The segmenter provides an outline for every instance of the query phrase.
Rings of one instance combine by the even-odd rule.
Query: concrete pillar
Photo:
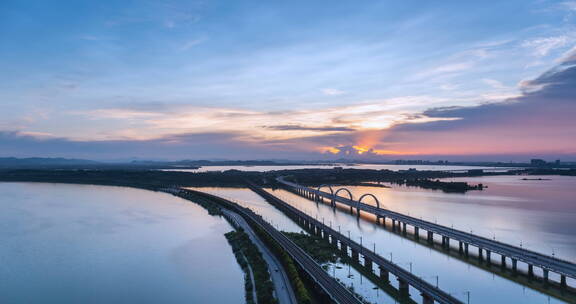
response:
[[[416,239],[419,239],[419,227],[415,226],[414,229],[414,234]]]
[[[384,269],[383,267],[379,266],[380,276],[380,278],[384,280],[385,282],[389,282],[389,272]]]
[[[402,223],[403,233],[404,234],[408,233],[407,232],[407,224],[406,223]]]
[[[543,269],[543,278],[545,283],[548,283],[549,279],[549,271],[547,269]]]
[[[395,231],[396,229],[396,220],[392,219],[392,230]]]
[[[528,265],[528,276],[531,277],[534,275],[533,269],[533,265],[529,264]]]
[[[459,254],[463,254],[463,242],[459,241]]]
[[[340,249],[343,253],[344,252],[345,255],[348,256],[348,246],[345,244],[341,242],[340,243]]]
[[[450,238],[448,237],[446,237],[446,241],[445,244],[446,242],[445,246],[447,250],[448,249],[450,248]]]
[[[446,247],[446,237],[444,236],[442,236],[442,244],[441,242],[442,247]]]
[[[433,232],[429,231],[427,233],[427,240],[429,243],[433,243]]]
[[[516,272],[517,270],[517,261],[516,259],[512,259],[512,268],[513,272]]]
[[[364,264],[365,268],[371,272],[372,272],[373,266],[373,261],[366,257],[364,257]]]
[[[464,244],[464,252],[466,257],[468,257],[469,253],[468,246],[469,248],[469,244],[465,243]]]
[[[567,287],[566,277],[565,275],[561,275],[560,280],[561,287],[565,288],[566,287]]]
[[[491,251],[487,250],[486,251],[486,259],[488,264],[491,264]]]
[[[478,257],[481,262],[483,259],[483,252],[482,248],[479,247],[478,250]]]
[[[501,267],[504,268],[506,267],[506,258],[503,254],[501,257]]]
[[[399,289],[400,295],[404,297],[408,297],[409,295],[409,284],[405,281],[399,278],[398,279],[399,285]]]
[[[359,255],[357,251],[353,249],[351,249],[351,256],[354,261],[358,262],[359,260]]]
[[[423,302],[421,303],[426,304],[432,304],[434,303],[434,299],[429,295],[424,293],[422,293]]]

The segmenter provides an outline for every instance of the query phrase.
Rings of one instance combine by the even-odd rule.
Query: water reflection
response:
[[[366,247],[375,247],[377,252],[384,257],[390,257],[393,262],[407,269],[412,265],[412,270],[414,274],[433,284],[438,276],[439,287],[465,301],[467,292],[470,292],[472,303],[548,303],[548,296],[505,279],[449,256],[383,229],[371,221],[361,220],[354,216],[341,211],[335,211],[327,205],[315,203],[311,201],[284,190],[268,190],[300,209],[315,217],[331,222],[341,230],[343,234],[350,234],[352,238],[357,239],[362,236]],[[549,303],[562,303],[562,301],[552,298]]]
[[[210,216],[197,205],[167,194],[127,188],[53,184],[15,183],[0,183],[0,276],[0,303],[213,303],[235,303],[244,298],[243,275],[223,235],[232,228],[222,219]]]
[[[385,208],[459,229],[526,248],[576,262],[576,181],[576,177],[562,176],[530,176],[530,178],[542,178],[547,180],[523,180],[524,176],[493,176],[485,177],[451,179],[489,185],[484,191],[470,191],[465,194],[451,193],[394,185],[390,188],[372,187],[348,187],[356,198],[365,193],[372,193],[376,195]],[[371,200],[366,200],[367,204],[372,204]]]
[[[407,170],[412,168],[423,171],[455,171],[453,170],[463,171],[473,169],[481,169],[491,171],[504,171],[512,168],[489,167],[473,166],[461,166],[439,165],[405,165],[383,164],[330,164],[328,165],[290,165],[268,166],[249,166],[241,165],[219,166],[204,166],[197,169],[164,169],[163,171],[196,172],[225,171],[229,170],[250,171],[264,172],[268,171],[281,170],[314,169],[331,169],[335,167],[342,167],[348,169],[361,169],[384,170],[393,170],[391,171]]]

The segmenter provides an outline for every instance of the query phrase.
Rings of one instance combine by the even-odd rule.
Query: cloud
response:
[[[346,94],[344,91],[332,88],[325,88],[327,89],[323,89],[322,92],[325,95],[332,96],[336,96]]]
[[[503,83],[499,81],[494,79],[485,78],[481,81],[495,89],[506,89],[509,87],[506,87]]]
[[[576,154],[576,142],[573,137],[576,132],[576,98],[576,61],[567,61],[536,78],[524,84],[524,92],[521,96],[500,102],[493,102],[471,107],[448,107],[431,109],[422,113],[428,118],[455,118],[455,120],[435,121],[417,124],[400,123],[389,129],[381,140],[386,143],[396,143],[399,150],[435,154],[541,154],[567,155],[573,158]]]
[[[573,34],[571,35],[564,35],[549,37],[544,37],[527,40],[522,43],[522,47],[530,49],[532,51],[532,55],[538,57],[542,57],[547,56],[550,52],[554,50],[568,45],[574,42],[575,38]]]
[[[123,159],[135,157],[154,159],[209,159],[222,158],[235,159],[292,158],[296,155],[306,158],[313,157],[314,152],[307,151],[297,146],[288,146],[281,143],[247,142],[240,139],[241,134],[235,133],[212,133],[172,135],[150,140],[119,140],[83,141],[52,137],[48,138],[30,135],[19,132],[0,131],[0,144],[3,148],[0,152],[0,156],[12,156],[17,155],[23,157],[43,156],[48,157],[76,157],[94,159]]]
[[[475,65],[471,62],[460,62],[456,63],[453,63],[437,66],[436,67],[421,71],[413,76],[414,80],[419,80],[436,76],[453,74],[465,71],[470,69]]]
[[[354,131],[354,129],[346,127],[332,127],[328,126],[318,127],[314,127],[295,125],[278,125],[276,126],[267,126],[266,128],[274,130],[285,131],[320,131],[341,132]]]
[[[178,50],[181,51],[186,51],[204,42],[204,39],[194,39],[185,42],[180,46]]]

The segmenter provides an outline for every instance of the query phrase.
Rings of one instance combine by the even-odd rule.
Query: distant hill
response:
[[[24,158],[6,157],[4,158],[0,158],[0,167],[7,168],[21,168],[32,167],[36,168],[41,167],[53,167],[70,166],[74,166],[97,165],[101,163],[95,161],[80,159],[54,158],[40,158],[36,157],[32,158]]]

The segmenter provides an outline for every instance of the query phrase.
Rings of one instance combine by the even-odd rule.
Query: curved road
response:
[[[243,218],[252,222],[258,226],[281,246],[301,269],[306,272],[311,279],[329,296],[334,303],[343,304],[362,304],[362,302],[344,286],[331,276],[309,255],[302,249],[254,212],[235,203],[217,196],[198,191],[190,190],[180,190],[178,194],[186,198],[188,194],[194,194],[202,196],[238,213]]]
[[[294,293],[292,289],[287,275],[281,263],[270,251],[256,235],[252,229],[242,217],[236,213],[225,209],[221,211],[239,227],[241,227],[257,247],[262,254],[262,256],[268,265],[268,268],[270,272],[270,276],[276,292],[276,296],[280,304],[298,304]]]

